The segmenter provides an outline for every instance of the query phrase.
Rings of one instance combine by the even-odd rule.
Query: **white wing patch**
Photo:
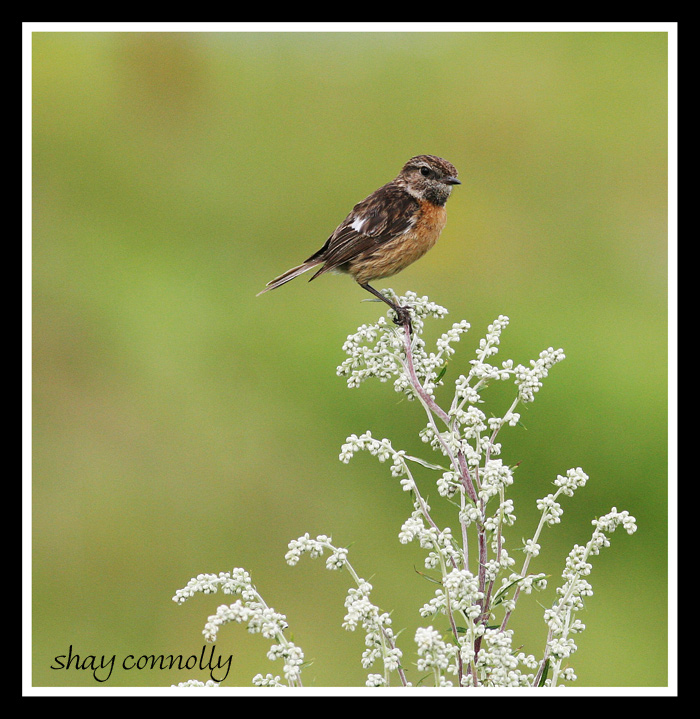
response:
[[[367,218],[365,217],[357,217],[351,224],[351,226],[357,233],[361,233],[362,227],[365,223]]]
[[[400,234],[405,234],[412,230],[416,222],[416,215],[415,215],[410,218],[408,225],[404,231]]]

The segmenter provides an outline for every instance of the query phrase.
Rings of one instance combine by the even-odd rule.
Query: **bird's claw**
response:
[[[395,316],[394,323],[401,326],[408,327],[410,335],[413,331],[411,317],[409,307],[400,307],[398,306],[394,308]]]

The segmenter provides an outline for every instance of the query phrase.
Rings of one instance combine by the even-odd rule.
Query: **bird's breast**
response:
[[[369,281],[394,275],[422,257],[436,242],[446,222],[446,212],[445,207],[422,201],[416,221],[407,231],[356,257],[348,265],[347,271],[361,284]]]

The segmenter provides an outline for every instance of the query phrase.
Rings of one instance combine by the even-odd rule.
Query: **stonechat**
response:
[[[396,323],[411,326],[408,308],[396,305],[371,286],[370,281],[394,275],[423,256],[436,242],[446,222],[446,202],[454,185],[461,184],[457,177],[458,171],[449,161],[433,155],[418,155],[408,161],[394,180],[386,184],[357,204],[320,249],[301,264],[292,268],[269,282],[260,294],[278,287],[316,266],[322,265],[310,279],[332,270],[348,273],[365,289],[390,306],[396,314]]]

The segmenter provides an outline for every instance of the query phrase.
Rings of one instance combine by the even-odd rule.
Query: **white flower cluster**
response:
[[[481,645],[475,664],[479,686],[490,687],[507,687],[532,686],[534,679],[534,671],[538,666],[538,660],[532,655],[527,655],[523,652],[515,652],[512,647],[513,631],[486,628],[483,633]],[[465,685],[473,685],[473,675],[467,675]],[[529,672],[519,669],[522,664]]]
[[[355,334],[349,335],[342,349],[349,356],[337,368],[337,375],[346,377],[348,386],[354,389],[371,376],[385,382],[394,377],[395,391],[406,393],[412,400],[416,393],[407,379],[405,371],[406,353],[402,329],[389,324],[383,316],[375,324],[361,326]],[[436,341],[437,352],[425,352],[425,343],[421,338],[425,317],[441,318],[447,314],[447,310],[424,296],[419,298],[415,293],[409,292],[404,296],[397,296],[390,290],[383,290],[384,295],[401,306],[411,306],[414,334],[412,348],[412,358],[416,372],[426,392],[432,395],[440,380],[440,375],[455,350],[451,345],[459,340],[461,335],[469,330],[469,323],[463,321],[456,323]]]
[[[284,632],[288,626],[285,616],[268,607],[253,585],[249,573],[241,568],[234,568],[232,572],[222,572],[218,574],[201,574],[190,580],[184,588],[177,591],[173,600],[180,605],[196,593],[211,594],[220,590],[225,594],[239,595],[243,597],[228,605],[224,604],[218,607],[215,614],[209,616],[202,633],[208,642],[215,642],[220,628],[230,622],[245,623],[250,633],[259,633],[267,639],[276,639],[279,643],[272,646],[267,655],[270,660],[281,658],[284,662],[284,673],[290,685],[300,685],[300,674],[304,659],[302,650],[284,637]],[[273,687],[279,678],[264,678],[257,674],[253,683]]]
[[[342,569],[347,561],[347,549],[343,548],[337,548],[332,545],[330,538],[324,535],[320,535],[314,539],[310,538],[310,534],[307,533],[296,540],[292,540],[288,545],[288,551],[285,556],[285,559],[290,566],[296,565],[303,554],[307,553],[313,558],[322,556],[325,550],[329,550],[330,554],[326,561],[326,567],[330,570],[335,570]]]
[[[281,682],[280,676],[274,676],[269,673],[264,676],[260,673],[254,676],[252,681],[254,686],[271,687],[283,687],[288,686]]]
[[[473,620],[478,619],[482,612],[481,603],[485,594],[480,590],[478,578],[466,569],[453,569],[444,576],[442,583],[443,588],[435,590],[435,596],[418,611],[423,618],[433,616],[438,613],[444,614],[450,611],[457,611],[465,618]]]
[[[421,548],[428,550],[424,565],[428,569],[434,569],[442,562],[447,561],[454,565],[461,560],[461,554],[452,536],[452,532],[449,526],[440,531],[435,525],[426,526],[425,515],[431,509],[419,495],[414,503],[415,510],[412,514],[403,524],[398,536],[400,543],[405,544],[417,539]]]
[[[481,476],[481,486],[479,492],[479,497],[486,503],[492,497],[499,495],[500,491],[513,484],[513,472],[509,466],[503,464],[502,460],[499,459],[495,460],[487,460]]]
[[[249,633],[260,633],[266,638],[271,639],[282,633],[288,626],[285,616],[276,612],[261,602],[236,600],[232,605],[220,605],[214,615],[210,615],[203,631],[206,640],[210,642],[216,642],[220,627],[231,622],[247,623]]]
[[[583,599],[593,595],[592,586],[584,577],[590,576],[592,569],[589,557],[599,554],[601,548],[611,546],[606,533],[614,532],[621,525],[628,534],[633,534],[637,529],[635,518],[626,511],[619,512],[614,506],[609,514],[591,522],[595,528],[589,541],[585,546],[575,545],[568,556],[562,576],[565,581],[557,590],[558,600],[551,609],[545,610],[544,617],[549,629],[546,651],[552,662],[552,678],[546,680],[546,685],[555,684],[560,672],[564,680],[571,680],[572,673],[561,672],[561,662],[569,658],[578,649],[572,636],[585,630],[585,625],[575,618],[575,613],[584,608]]]
[[[510,322],[508,316],[500,315],[488,328],[485,337],[480,340],[479,348],[476,352],[477,359],[471,361],[471,369],[468,376],[461,375],[456,382],[456,399],[473,405],[481,401],[477,390],[492,380],[506,380],[513,376],[519,389],[519,401],[532,402],[535,394],[542,386],[541,380],[546,377],[550,368],[556,363],[566,358],[561,349],[555,350],[551,347],[541,352],[537,360],[531,360],[529,368],[521,364],[515,365],[512,359],[503,360],[500,368],[485,361],[498,352],[501,334]],[[519,414],[509,411],[503,418],[490,420],[493,427],[506,423],[515,426],[519,420]],[[472,386],[473,380],[477,380],[476,384]]]
[[[367,450],[382,463],[392,458],[392,476],[401,476],[404,472],[406,465],[404,460],[405,452],[394,450],[389,439],[377,439],[372,436],[371,431],[367,431],[359,436],[353,434],[348,437],[345,444],[342,445],[339,457],[340,461],[347,464],[357,451]]]
[[[506,577],[501,578],[501,587],[495,595],[498,604],[506,609],[510,609],[514,606],[511,599],[504,599],[505,593],[512,587],[517,585],[518,589],[526,594],[531,594],[533,590],[541,591],[547,588],[547,579],[545,573],[533,574],[523,576],[519,574],[513,573]]]
[[[441,634],[431,626],[417,629],[415,636],[418,658],[417,665],[419,672],[432,671],[436,678],[436,686],[452,686],[453,682],[445,677],[445,673],[455,676],[459,674],[459,662],[472,667],[471,671],[464,673],[460,683],[464,686],[509,687],[532,686],[538,662],[534,656],[514,651],[512,647],[513,632],[472,623],[474,618],[479,616],[479,605],[475,604],[471,613],[463,615],[473,620],[469,623],[470,629],[458,636],[457,642],[444,640]],[[457,580],[456,585],[463,584],[463,578],[473,589],[474,577],[465,577]],[[454,582],[450,582],[450,592],[458,593]],[[476,651],[476,641],[480,647]]]
[[[563,510],[557,499],[562,494],[571,497],[576,489],[584,486],[588,480],[588,477],[579,466],[578,468],[568,470],[566,476],[559,475],[553,484],[559,488],[556,492],[538,500],[536,506],[542,513],[539,530],[545,523],[551,526],[560,523]],[[529,540],[526,544],[525,551],[532,553],[534,557],[539,551],[539,546],[535,540]]]
[[[587,474],[579,467],[568,470],[566,476],[558,475],[557,479],[554,482],[555,486],[559,487],[562,493],[567,496],[572,497],[576,489],[584,487],[589,478]]]
[[[395,448],[388,439],[375,439],[370,432],[349,437],[341,449],[340,460],[347,464],[358,450],[367,450],[382,462],[392,461],[391,473],[414,495],[414,511],[401,527],[398,540],[403,544],[416,540],[427,552],[425,567],[442,571],[441,586],[419,612],[424,617],[446,614],[467,623],[468,629],[445,644],[439,633],[430,626],[417,632],[419,668],[436,672],[436,684],[445,685],[444,670],[460,671],[450,651],[460,646],[462,684],[501,686],[532,685],[543,680],[541,667],[533,657],[511,651],[511,632],[505,627],[520,595],[547,587],[545,573],[530,574],[529,563],[541,553],[539,538],[544,526],[560,523],[563,510],[557,499],[562,495],[570,496],[589,479],[581,468],[572,469],[555,480],[556,491],[536,503],[542,515],[535,535],[524,543],[524,563],[520,574],[513,571],[514,560],[506,550],[503,529],[515,523],[513,501],[505,496],[514,480],[513,468],[500,459],[501,444],[495,440],[503,426],[516,427],[520,422],[517,404],[532,402],[553,365],[565,359],[562,349],[547,348],[526,366],[507,359],[497,366],[491,363],[499,350],[502,334],[510,319],[502,314],[489,326],[466,375],[458,375],[451,407],[446,413],[435,403],[435,389],[442,381],[448,360],[454,352],[452,345],[470,325],[460,322],[438,340],[437,352],[428,353],[420,336],[423,318],[430,316],[426,298],[399,297],[400,304],[411,304],[421,321],[410,342],[382,319],[376,325],[364,326],[343,345],[348,357],[337,370],[354,388],[371,376],[386,381],[393,378],[396,389],[421,400],[429,420],[419,435],[448,461],[448,468],[418,460]],[[423,500],[408,465],[408,459],[441,472],[437,484],[439,496],[460,499],[459,519],[464,548],[455,543],[450,528],[439,529],[430,517],[430,506]],[[481,393],[491,382],[511,379],[515,382],[517,397],[501,416],[488,417],[481,407]],[[467,570],[467,531],[475,527],[479,541],[479,572],[477,576]],[[497,605],[506,613],[499,628],[487,628],[486,621]],[[551,644],[562,657],[568,645],[561,636],[554,636]],[[586,591],[582,578],[585,568],[577,575],[581,594]],[[508,575],[500,578],[500,589],[494,593],[492,588],[504,570]],[[444,316],[444,307],[431,316]],[[571,671],[560,676],[575,676]],[[539,668],[537,675],[528,672]]]
[[[549,369],[555,364],[563,360],[566,357],[561,349],[555,350],[551,347],[541,352],[537,360],[531,360],[529,369],[520,364],[514,369],[515,377],[515,382],[519,389],[519,394],[521,401],[525,403],[534,401],[534,395],[542,386],[541,380],[548,375]]]
[[[254,600],[257,594],[251,582],[249,573],[241,568],[234,568],[232,572],[222,572],[218,574],[200,574],[190,580],[184,588],[177,590],[173,600],[180,605],[197,593],[211,594],[216,593],[220,590],[225,594],[241,595],[245,601]]]
[[[469,328],[467,321],[456,323],[438,339],[435,351],[429,352],[421,336],[426,318],[443,318],[448,310],[411,292],[399,298],[389,289],[383,295],[411,309],[413,332],[391,325],[385,316],[372,325],[363,325],[342,345],[347,358],[336,370],[352,388],[373,377],[383,382],[393,380],[394,388],[422,406],[428,421],[418,435],[440,456],[437,464],[396,449],[388,438],[375,438],[370,431],[350,435],[340,449],[339,460],[347,465],[358,451],[366,451],[390,466],[390,474],[411,497],[412,513],[402,524],[397,537],[402,544],[416,541],[425,552],[424,564],[437,586],[433,597],[419,609],[420,616],[434,623],[415,631],[416,669],[439,686],[553,686],[576,678],[572,668],[561,664],[577,650],[573,637],[586,628],[575,616],[592,590],[587,578],[591,571],[590,558],[610,543],[606,535],[621,526],[630,534],[637,530],[634,516],[615,510],[593,522],[595,529],[587,546],[575,546],[567,560],[556,602],[544,615],[548,633],[541,661],[513,647],[513,631],[507,626],[521,596],[547,587],[546,573],[531,573],[530,564],[540,556],[543,528],[560,524],[563,512],[559,500],[585,486],[588,477],[579,466],[556,478],[554,492],[536,502],[541,515],[534,535],[524,540],[520,570],[506,549],[506,530],[516,522],[513,501],[509,496],[517,468],[503,460],[499,432],[520,424],[519,404],[532,402],[552,366],[565,358],[562,349],[548,348],[526,366],[509,359],[492,365],[509,319],[502,314],[489,326],[466,373],[454,379],[454,395],[447,411],[437,404],[436,395],[454,355],[454,345]],[[366,676],[367,687],[390,686],[396,675],[403,686],[410,686],[390,615],[371,601],[372,585],[358,575],[349,561],[347,548],[335,546],[328,535],[312,537],[307,533],[289,543],[285,561],[293,567],[304,554],[325,559],[327,570],[346,570],[354,581],[346,596],[343,629],[364,631],[363,668],[376,670]],[[220,606],[204,627],[206,639],[214,641],[221,626],[230,622],[245,623],[249,630],[275,641],[267,657],[284,661],[284,681],[278,676],[257,674],[252,682],[260,687],[300,686],[304,652],[285,637],[286,618],[265,604],[244,569],[235,569],[230,573],[200,574],[172,597],[179,604],[195,594],[221,592],[241,597],[234,603]],[[438,524],[421,492],[426,468],[437,473],[437,493],[453,507],[457,530]],[[482,393],[493,381],[515,381],[514,400],[496,415],[484,411]]]
[[[459,648],[452,642],[447,642],[442,638],[441,634],[431,626],[423,628],[417,628],[415,635],[415,640],[418,655],[417,668],[419,672],[424,673],[430,671],[439,678],[438,685],[443,686],[453,686],[452,682],[444,678],[443,673],[447,671],[457,675],[457,655]]]
[[[360,625],[365,632],[365,642],[366,648],[362,655],[362,667],[367,668],[373,666],[376,660],[382,658],[384,666],[385,675],[398,669],[402,654],[401,650],[389,644],[393,643],[394,638],[390,615],[382,611],[370,601],[369,597],[372,587],[370,583],[364,581],[356,588],[350,588],[345,601],[345,606],[347,610],[342,626],[349,631],[353,631]]]
[[[368,687],[382,687],[387,685],[386,679],[383,675],[379,674],[369,673],[365,685]]]
[[[485,337],[480,340],[479,347],[476,352],[477,359],[469,361],[472,366],[468,378],[462,377],[458,380],[457,395],[465,399],[471,390],[467,388],[472,378],[476,378],[483,383],[489,380],[507,380],[512,373],[512,360],[506,360],[500,369],[484,360],[497,354],[501,335],[509,323],[509,318],[501,314],[493,323],[488,326]],[[470,403],[473,399],[478,400],[478,396],[469,398]]]
[[[385,382],[400,373],[400,359],[403,346],[403,341],[398,331],[389,325],[385,318],[380,318],[376,325],[361,325],[355,334],[349,335],[342,349],[350,356],[337,369],[337,375],[347,377],[347,383],[350,388],[357,387],[368,378],[373,377]]]
[[[285,677],[288,681],[288,685],[293,686],[299,683],[302,666],[304,662],[304,654],[300,647],[289,641],[285,641],[279,644],[271,646],[267,654],[268,659],[272,661],[278,659],[282,659],[284,663],[283,669]]]
[[[212,680],[208,680],[207,682],[203,682],[196,680],[187,680],[189,681],[179,683],[176,685],[171,685],[171,687],[185,688],[194,687],[217,687],[221,685],[219,683]]]
[[[356,586],[349,589],[345,602],[346,612],[342,625],[347,631],[354,631],[361,626],[365,633],[365,642],[366,648],[362,656],[362,667],[367,668],[373,666],[377,659],[383,659],[384,675],[369,674],[367,681],[367,686],[384,686],[388,684],[389,673],[399,670],[402,651],[396,647],[390,614],[381,611],[370,599],[371,584],[358,576],[347,559],[347,549],[335,547],[327,535],[320,535],[313,539],[307,533],[301,537],[291,541],[285,558],[290,565],[295,566],[303,554],[307,553],[312,557],[321,557],[327,549],[331,555],[326,561],[326,568],[334,570],[346,567],[352,576]]]

